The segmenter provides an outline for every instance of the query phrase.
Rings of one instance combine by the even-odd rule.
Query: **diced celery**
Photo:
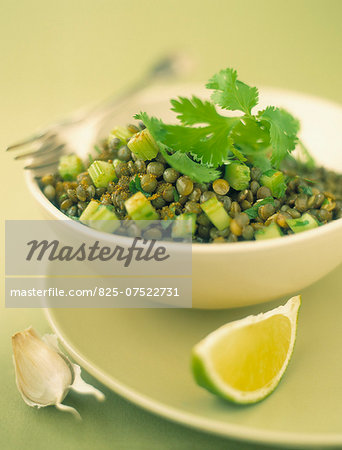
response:
[[[141,192],[138,192],[132,196],[127,200],[125,202],[125,207],[127,211],[129,217],[134,220],[158,220],[159,216],[158,214],[150,202]]]
[[[260,178],[260,184],[269,188],[271,191],[273,197],[280,198],[284,196],[286,191],[287,186],[284,174],[280,171],[278,171],[271,169],[264,173]]]
[[[111,233],[115,231],[120,225],[120,224],[112,206],[108,205],[102,205],[95,201],[96,200],[91,200],[87,207],[83,212],[79,219],[83,223],[99,231],[107,232]]]
[[[313,229],[319,226],[317,221],[316,220],[311,214],[307,213],[304,213],[300,218],[296,219],[287,219],[286,221],[290,228],[294,233],[298,233],[312,229]]]
[[[243,164],[234,162],[230,164],[226,165],[224,178],[226,179],[232,188],[239,191],[248,188],[250,179],[250,170],[248,166]]]
[[[180,215],[179,215],[174,222],[172,228],[172,237],[175,238],[180,238],[185,237],[191,233],[192,235],[195,233],[196,229],[196,221],[197,215],[194,213],[184,213]]]
[[[130,140],[127,145],[131,152],[138,156],[141,160],[148,160],[152,159],[156,157],[159,151],[158,145],[148,130],[149,129],[145,129],[140,132],[135,134]]]
[[[114,128],[109,135],[108,140],[108,145],[114,138],[120,139],[124,145],[126,142],[126,141],[132,137],[134,133],[133,133],[126,128],[128,127],[118,126]]]
[[[255,232],[255,239],[258,240],[266,240],[280,237],[283,235],[280,228],[276,223],[272,222],[271,224]]]
[[[231,220],[228,214],[224,208],[222,204],[216,197],[213,197],[201,204],[201,207],[210,220],[218,230],[223,230],[229,226]]]
[[[84,171],[84,166],[82,160],[75,154],[68,154],[70,155],[65,155],[60,158],[59,162],[58,171],[63,180],[70,181],[76,179],[78,174]]]
[[[92,216],[98,208],[100,204],[95,200],[91,200],[85,209],[82,213],[79,219],[82,223],[86,223],[87,220],[91,219]]]
[[[99,207],[88,221],[88,224],[90,227],[100,231],[112,233],[120,226],[120,222],[115,214],[113,206],[107,205],[99,205]]]
[[[108,183],[117,179],[117,178],[113,164],[103,161],[97,160],[88,168],[88,172],[94,184],[98,188],[103,187],[107,187]]]

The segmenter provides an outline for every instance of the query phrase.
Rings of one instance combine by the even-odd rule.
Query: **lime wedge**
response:
[[[255,316],[251,316],[226,324],[210,334],[195,346],[192,353],[192,371],[197,383],[211,392],[235,403],[244,404],[258,402],[270,394],[278,384],[286,369],[293,351],[296,336],[297,318],[301,300],[299,295],[292,298],[285,304],[267,312]]]

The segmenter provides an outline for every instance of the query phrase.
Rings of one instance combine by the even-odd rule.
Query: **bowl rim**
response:
[[[318,227],[298,234],[288,235],[268,240],[252,241],[242,241],[234,243],[192,243],[192,253],[202,255],[210,253],[227,254],[259,252],[275,248],[281,249],[290,245],[296,245],[299,243],[305,243],[312,238],[323,238],[330,233],[342,232],[342,218],[340,218]],[[75,224],[75,222],[63,213],[52,203],[46,198],[38,184],[37,179],[33,171],[26,170],[25,173],[25,181],[31,193],[41,206],[57,219],[66,221],[70,224]],[[286,94],[298,96],[318,102],[324,103],[328,106],[342,110],[341,105],[333,101],[318,96],[273,86],[261,86],[259,91],[279,92]],[[162,90],[171,90],[171,85],[163,86],[158,85],[147,89],[140,93],[141,96],[151,98],[151,93],[154,98],[159,98],[158,93]],[[101,239],[107,239],[111,236],[122,239],[124,238],[118,235],[100,232],[84,226],[84,231],[90,233],[94,236],[100,236]],[[195,83],[172,84],[172,91],[176,88],[204,90],[200,84]],[[185,245],[181,243],[173,242],[173,244],[180,249]]]

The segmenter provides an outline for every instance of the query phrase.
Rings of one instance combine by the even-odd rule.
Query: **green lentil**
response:
[[[199,225],[198,229],[198,233],[201,238],[206,239],[209,237],[209,227],[204,225]]]
[[[286,212],[285,211],[277,214],[276,222],[280,227],[285,229],[289,228],[287,223],[287,219],[292,219],[292,216]]]
[[[242,210],[244,210],[248,209],[252,207],[252,203],[248,202],[250,201],[244,200],[240,203],[240,205]]]
[[[326,198],[326,199],[322,204],[321,209],[323,209],[329,211],[333,211],[335,209],[336,205],[336,203],[330,198]]]
[[[251,180],[258,181],[260,178],[262,174],[262,170],[260,168],[256,167],[252,167],[251,170]]]
[[[201,213],[201,209],[200,204],[192,201],[189,201],[185,203],[184,208],[186,212],[190,213],[194,213],[198,214]]]
[[[247,214],[242,212],[243,213],[236,214],[234,220],[242,227],[243,227],[249,224],[250,220],[248,215]]]
[[[135,161],[134,165],[137,173],[142,173],[146,172],[146,166],[145,161],[141,160],[136,160],[138,161]]]
[[[71,206],[67,211],[67,214],[70,216],[77,216],[77,207],[75,205]]]
[[[108,146],[109,150],[113,150],[111,151],[118,149],[121,143],[121,140],[118,138],[113,138],[113,140],[112,138],[108,144]]]
[[[162,238],[162,231],[158,228],[154,227],[148,229],[143,233],[143,237],[146,239],[157,239],[157,240]]]
[[[260,218],[264,221],[266,221],[269,217],[273,215],[275,211],[275,207],[270,203],[266,203],[268,204],[263,205],[258,208],[258,214]]]
[[[148,174],[146,174],[141,177],[141,186],[144,191],[150,193],[154,192],[156,189],[158,184],[156,179],[155,176]]]
[[[237,236],[241,236],[242,234],[242,228],[243,228],[238,222],[236,219],[232,219],[230,223],[230,230],[233,234]]]
[[[118,151],[117,156],[119,160],[128,162],[131,158],[131,153],[128,147],[126,146],[122,146]]]
[[[202,213],[197,216],[197,222],[201,225],[203,225],[209,227],[211,223],[209,219],[206,214]]]
[[[194,187],[200,189],[200,190],[202,193],[208,190],[208,184],[204,183],[195,183]]]
[[[200,203],[204,203],[205,202],[211,198],[215,197],[215,193],[211,191],[206,191],[202,193],[200,199]]]
[[[67,192],[68,197],[72,202],[76,203],[78,201],[78,197],[76,193],[76,190],[74,189],[68,189]]]
[[[65,211],[71,207],[72,205],[72,201],[70,199],[66,199],[62,201],[60,205],[61,210]]]
[[[294,219],[296,219],[300,217],[301,217],[301,216],[300,212],[295,209],[290,209],[287,211],[290,216]]]
[[[162,176],[164,171],[164,164],[163,164],[159,162],[152,162],[147,165],[147,173],[156,176],[156,178],[158,178]]]
[[[295,201],[295,205],[296,209],[300,212],[305,212],[308,208],[308,196],[305,194],[299,194],[296,199]]]
[[[153,206],[157,209],[160,209],[166,205],[166,204],[165,200],[161,197],[157,197],[157,198],[152,200],[151,202]]]
[[[320,209],[318,212],[318,217],[320,221],[325,222],[332,220],[332,212],[325,209]]]
[[[47,174],[41,178],[41,181],[44,186],[53,185],[55,182],[55,178],[53,174]]]
[[[228,196],[218,196],[219,201],[222,203],[226,211],[229,212],[232,204],[232,201],[230,197]]]
[[[163,186],[162,196],[165,201],[170,203],[174,201],[174,188],[171,183],[166,183],[164,187]]]
[[[214,181],[212,186],[215,193],[219,195],[226,195],[228,192],[230,188],[230,186],[228,182],[224,179],[218,179]]]
[[[86,188],[87,199],[88,198],[90,200],[94,198],[96,193],[96,190],[94,186],[95,185],[91,185]]]
[[[246,240],[252,240],[254,236],[254,230],[252,226],[250,225],[245,225],[247,226],[243,227],[242,233],[242,237]]]
[[[231,205],[230,212],[231,217],[235,218],[234,217],[241,212],[241,208],[239,204],[239,203],[234,201]]]
[[[193,184],[192,180],[187,176],[181,176],[181,177],[177,179],[176,186],[177,190],[180,195],[186,196],[190,194],[193,190],[194,185]]]
[[[163,177],[166,183],[175,183],[179,177],[181,175],[175,169],[171,168],[166,168],[163,174]]]
[[[255,195],[260,187],[260,185],[256,180],[252,180],[250,184],[250,188],[251,192]]]
[[[56,191],[54,187],[50,184],[49,184],[45,186],[43,190],[45,196],[51,201],[53,201],[55,199]]]
[[[271,191],[268,187],[264,186],[261,186],[257,191],[257,199],[263,199],[271,196]]]
[[[189,200],[196,202],[198,202],[200,199],[201,195],[201,191],[198,187],[194,188],[192,192],[189,196]]]

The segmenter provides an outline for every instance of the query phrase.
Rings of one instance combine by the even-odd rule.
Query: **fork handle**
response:
[[[145,75],[127,88],[119,93],[116,93],[103,101],[81,113],[78,120],[82,121],[99,115],[106,116],[113,108],[117,108],[124,101],[130,98],[157,80],[176,77],[186,70],[186,62],[183,55],[175,53],[160,59],[149,69]]]

